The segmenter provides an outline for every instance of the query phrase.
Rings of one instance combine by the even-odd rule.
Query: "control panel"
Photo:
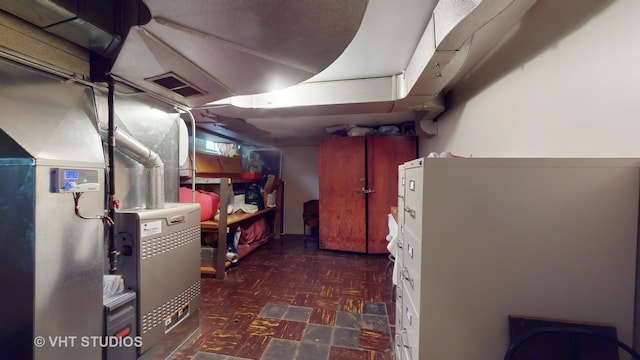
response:
[[[55,168],[54,168],[51,168],[51,175],[50,188],[51,192],[63,193],[66,192],[81,192],[100,191],[99,178],[99,174],[98,170],[90,169]]]

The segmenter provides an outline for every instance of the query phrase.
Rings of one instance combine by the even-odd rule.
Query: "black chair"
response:
[[[569,360],[576,360],[580,359],[580,340],[588,340],[589,337],[600,339],[612,344],[617,348],[621,348],[633,357],[633,359],[640,360],[640,354],[624,343],[610,336],[587,329],[575,327],[540,327],[529,330],[515,339],[504,356],[504,360],[509,360],[516,359],[515,355],[520,348],[526,343],[537,337],[550,334],[562,334],[568,336]],[[618,358],[616,353],[615,358]]]

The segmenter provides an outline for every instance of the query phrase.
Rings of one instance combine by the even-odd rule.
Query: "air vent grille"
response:
[[[152,82],[183,97],[190,97],[204,95],[205,93],[194,86],[173,73],[167,73],[162,75],[150,78],[144,79],[147,81]]]

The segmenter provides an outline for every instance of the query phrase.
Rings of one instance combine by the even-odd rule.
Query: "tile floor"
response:
[[[274,240],[243,259],[227,273],[227,279],[222,281],[207,277],[202,279],[202,296],[200,330],[173,355],[172,359],[221,360],[253,359],[260,360],[347,360],[354,359],[380,360],[393,359],[392,347],[395,328],[395,313],[391,296],[390,271],[384,274],[388,259],[386,255],[367,255],[321,250],[304,242],[301,237],[289,236],[279,240]]]

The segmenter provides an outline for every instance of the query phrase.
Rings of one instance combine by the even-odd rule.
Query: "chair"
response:
[[[576,360],[580,359],[580,342],[595,338],[603,340],[608,343],[612,344],[617,348],[624,349],[633,359],[640,360],[640,354],[624,343],[613,337],[584,328],[574,327],[558,327],[550,326],[548,327],[540,327],[529,330],[516,338],[508,349],[503,360],[512,360],[518,351],[525,344],[533,339],[544,335],[553,334],[562,334],[568,336],[568,344],[567,342],[569,356],[568,360]],[[618,359],[617,354],[615,354],[615,359]],[[597,359],[603,359],[599,357]]]

